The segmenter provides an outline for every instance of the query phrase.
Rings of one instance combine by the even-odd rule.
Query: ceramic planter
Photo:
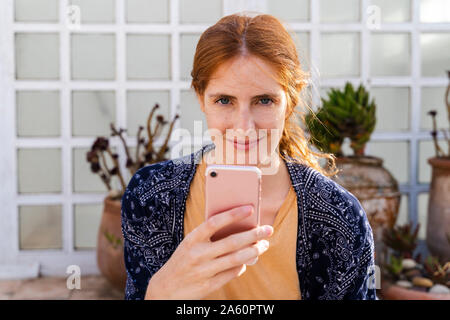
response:
[[[430,188],[428,208],[427,227],[427,233],[426,238],[427,246],[430,252],[444,261],[450,261],[450,158],[435,158],[437,157],[428,159],[429,164],[432,166],[432,176]]]
[[[121,228],[121,204],[120,200],[113,200],[107,197],[104,201],[104,208],[98,233],[97,244],[97,263],[100,270],[104,277],[116,288],[121,291],[124,291],[126,280],[126,273],[124,261],[123,240],[123,236]]]

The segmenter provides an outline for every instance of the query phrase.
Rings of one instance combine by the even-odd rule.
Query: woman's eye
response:
[[[220,101],[223,102],[223,100],[228,101],[229,103],[229,98],[221,98],[217,100],[216,103]],[[225,102],[226,103],[220,103],[223,104],[229,104]]]
[[[221,105],[226,105],[230,103],[230,99],[225,97],[224,97],[217,100],[216,99],[216,103],[223,104]],[[260,101],[262,105],[269,105],[273,103],[273,100],[269,98],[263,98],[258,101]]]
[[[272,99],[268,98],[263,98],[259,100],[261,101],[263,105],[269,105],[272,101],[273,103]],[[265,100],[267,103],[264,103]]]

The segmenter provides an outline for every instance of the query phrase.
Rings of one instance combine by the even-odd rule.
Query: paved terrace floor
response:
[[[94,275],[90,276],[83,276],[80,281],[81,289],[67,289],[67,277],[41,277],[33,279],[11,280],[0,280],[0,300],[29,300],[27,299],[39,300],[124,300],[124,293],[112,287],[105,278],[99,275]]]

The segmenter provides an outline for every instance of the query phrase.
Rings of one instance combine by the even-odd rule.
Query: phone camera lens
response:
[[[210,177],[216,177],[217,175],[218,174],[214,171],[212,171],[210,175],[212,176]]]

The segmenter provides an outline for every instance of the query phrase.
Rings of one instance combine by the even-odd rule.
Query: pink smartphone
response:
[[[261,170],[254,166],[220,165],[208,165],[205,172],[206,177],[205,188],[205,219],[222,212],[239,206],[248,205],[253,205],[254,209],[253,213],[246,218],[226,227],[218,231],[211,237],[211,241],[215,241],[226,237],[232,234],[248,230],[258,226],[260,222],[261,173]]]

